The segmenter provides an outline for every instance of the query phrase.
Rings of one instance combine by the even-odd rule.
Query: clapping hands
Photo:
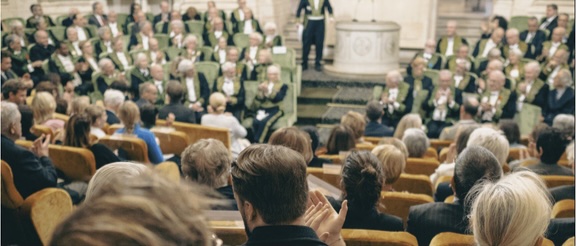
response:
[[[305,214],[305,224],[315,230],[316,233],[322,241],[329,245],[346,245],[340,234],[343,225],[345,221],[348,209],[348,200],[343,201],[341,209],[339,213],[334,210],[324,195],[318,191],[311,191],[309,194],[308,208]]]

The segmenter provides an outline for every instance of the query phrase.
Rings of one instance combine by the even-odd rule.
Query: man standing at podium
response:
[[[302,9],[304,12],[304,17],[300,20],[298,20],[299,24],[304,26],[302,38],[303,46],[302,69],[306,70],[308,66],[308,56],[310,52],[311,45],[314,44],[316,49],[315,68],[317,71],[321,71],[321,66],[320,61],[322,60],[324,40],[325,30],[325,21],[324,23],[325,10],[329,11],[330,21],[333,21],[333,12],[329,0],[301,0],[296,14],[296,18],[300,18]]]

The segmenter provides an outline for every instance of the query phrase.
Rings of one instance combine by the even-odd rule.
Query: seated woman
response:
[[[406,165],[406,160],[404,155],[401,150],[392,145],[384,144],[386,145],[380,145],[376,147],[372,150],[372,154],[376,156],[379,159],[382,166],[384,181],[382,191],[394,191],[392,186],[398,179],[403,172]]]
[[[414,128],[410,128],[405,131],[402,140],[406,146],[409,154],[409,158],[420,158],[418,159],[424,158],[427,150],[430,146],[430,142],[423,130]]]
[[[76,114],[71,116],[67,123],[66,128],[66,132],[63,144],[65,146],[84,148],[89,149],[94,155],[96,163],[96,170],[103,166],[107,164],[120,161],[120,160],[109,148],[102,144],[97,143],[93,144],[91,143],[89,135],[90,135],[90,127],[91,123],[88,115],[84,114]]]
[[[308,134],[311,140],[311,144],[313,156],[311,161],[308,164],[309,167],[322,167],[324,163],[329,164],[332,162],[328,159],[320,158],[316,155],[316,150],[317,152],[320,142],[319,144],[319,139],[320,137],[317,129],[313,126],[305,126],[300,129]]]
[[[406,130],[410,128],[415,128],[422,129],[422,119],[419,114],[408,114],[404,116],[403,116],[399,122],[394,133],[394,138],[401,139],[402,139],[405,131]]]
[[[73,99],[70,104],[68,108],[68,115],[72,116],[73,115],[77,114],[84,113],[86,108],[91,105],[90,104],[90,98],[87,96],[81,96]]]
[[[34,119],[34,124],[42,125],[47,126],[51,129],[54,134],[64,128],[65,122],[59,119],[55,119],[53,118],[56,108],[56,102],[54,98],[50,93],[46,92],[38,92],[32,101],[31,108],[33,113]]]
[[[264,26],[264,34],[263,43],[264,47],[268,48],[272,48],[278,46],[283,46],[282,39],[282,38],[277,32],[277,27],[275,23],[271,22],[267,22]]]
[[[208,114],[203,115],[201,119],[201,125],[211,126],[216,127],[221,127],[229,129],[231,134],[231,141],[232,145],[231,148],[232,154],[234,158],[245,148],[249,145],[248,141],[244,139],[247,134],[246,130],[242,125],[236,118],[228,113],[225,113],[226,105],[226,97],[222,93],[216,92],[211,95],[209,99]]]
[[[263,143],[265,142],[269,130],[279,118],[283,116],[282,108],[288,87],[279,79],[281,78],[279,66],[272,65],[267,68],[267,80],[262,82],[258,87],[258,91],[254,103],[256,111],[256,115],[253,122],[254,142]]]
[[[474,199],[470,215],[470,225],[477,245],[541,245],[550,220],[552,207],[548,192],[544,183],[535,173],[527,171],[520,171],[506,176],[494,183],[490,182],[475,186],[470,194],[477,194]]]
[[[365,116],[357,112],[353,111],[348,111],[341,119],[340,124],[346,126],[351,129],[354,134],[354,138],[357,145],[358,144],[373,145],[369,142],[365,142],[363,137],[364,135],[366,124]]]
[[[228,182],[230,176],[230,172],[232,159],[227,149],[221,141],[213,139],[202,139],[197,142],[187,147],[182,154],[182,171],[184,178],[212,188],[222,195],[228,203],[224,206],[213,207],[213,209],[222,210],[238,210],[232,187]]]
[[[164,161],[163,156],[161,150],[159,146],[155,140],[155,135],[148,130],[141,128],[140,123],[140,112],[137,105],[131,101],[127,101],[120,107],[118,112],[118,116],[120,120],[124,126],[124,128],[117,130],[115,134],[122,134],[135,135],[146,143],[148,151],[148,158],[153,164],[157,164]],[[121,158],[122,156],[122,152],[120,152]]]
[[[179,55],[186,59],[190,60],[194,62],[204,61],[206,57],[204,57],[204,53],[198,50],[198,39],[196,35],[187,35],[183,42],[183,48]]]
[[[308,135],[304,132],[295,127],[285,127],[277,130],[271,135],[268,144],[273,145],[279,145],[284,146],[301,153],[308,165],[309,166],[313,156],[312,148],[310,144],[311,140]]]
[[[358,152],[354,151],[346,158],[342,168],[342,179],[341,183],[342,195],[340,200],[336,200],[330,197],[328,199],[336,211],[340,211],[340,205],[343,200],[348,200],[348,212],[344,223],[343,228],[394,231],[403,231],[403,221],[398,217],[381,213],[377,209],[379,205],[382,188],[385,182],[385,176],[379,160],[372,154],[366,151]]]
[[[105,109],[100,106],[96,105],[89,105],[85,110],[86,115],[89,117],[90,123],[90,134],[96,136],[97,138],[101,138],[107,135],[102,129],[105,125],[107,121],[107,115]]]
[[[188,7],[184,15],[182,15],[182,21],[187,22],[185,21],[195,20],[200,21],[201,19],[201,17],[196,8],[192,7]]]
[[[326,153],[324,154],[331,155],[337,155],[341,152],[347,152],[356,147],[355,141],[354,134],[351,129],[347,127],[342,125],[337,125],[339,126],[334,127],[327,142],[326,147]]]
[[[525,56],[524,55],[520,50],[516,49],[512,49],[509,53],[509,62],[507,66],[505,67],[504,71],[506,76],[516,80],[517,84],[518,84],[520,80],[524,78],[524,61],[523,63],[521,59]]]

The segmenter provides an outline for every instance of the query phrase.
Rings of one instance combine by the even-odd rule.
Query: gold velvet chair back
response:
[[[49,151],[50,157],[55,167],[62,171],[67,177],[73,180],[88,182],[94,174],[96,170],[96,164],[94,154],[89,150],[84,148],[80,148],[57,145],[49,145]]]
[[[151,131],[159,140],[161,149],[163,154],[174,154],[180,156],[183,151],[190,145],[189,137],[184,132],[172,130],[167,131],[167,130],[159,128],[152,128]]]
[[[574,185],[574,176],[568,176],[550,175],[541,175],[540,177],[543,179],[549,189],[552,188],[559,186],[568,185]]]
[[[441,176],[439,177],[438,177],[435,184],[434,183],[435,190],[437,189],[439,184],[442,183],[447,182],[451,182],[453,176]]]
[[[429,147],[426,151],[424,155],[425,160],[426,159],[429,159],[438,160],[438,154],[436,149],[431,147]]]
[[[218,238],[222,240],[224,245],[242,245],[247,241],[247,237],[244,228],[240,228],[236,226],[232,227],[222,226],[214,226],[213,224],[212,229],[214,233],[215,233]]]
[[[552,210],[552,218],[574,218],[575,216],[575,207],[574,209],[575,204],[575,200],[571,199],[565,199],[567,200],[562,200],[555,203]]]
[[[563,243],[562,246],[574,246],[575,237],[572,237],[570,238]]]
[[[455,199],[455,196],[453,195],[449,195],[451,196],[446,197],[444,201],[444,203],[453,203]]]
[[[381,192],[380,203],[386,207],[382,212],[394,215],[400,217],[404,221],[404,225],[406,225],[410,207],[416,205],[435,202],[431,196],[420,194],[415,194],[400,192]]]
[[[181,178],[179,169],[176,163],[169,161],[165,162],[163,162],[153,167],[155,171],[169,180],[170,180],[176,183],[179,183]]]
[[[438,159],[411,158],[408,158],[405,169],[405,173],[416,174],[421,174],[429,176],[435,172],[439,165]]]
[[[474,235],[469,235],[461,234],[450,232],[444,232],[439,234],[438,234],[434,237],[430,243],[430,246],[470,246],[475,245]]]
[[[214,139],[219,140],[230,150],[231,144],[230,133],[228,129],[224,128],[205,126],[200,125],[196,124],[183,123],[179,122],[174,122],[172,125],[173,128],[184,133],[188,136],[190,145],[194,143],[201,139],[206,139],[210,138]],[[166,120],[157,120],[157,125],[166,125]]]
[[[38,137],[39,137],[43,134],[47,136],[50,135],[51,137],[51,141],[55,140],[54,139],[54,134],[51,128],[47,126],[34,124],[30,129],[30,132]]]
[[[375,145],[371,143],[362,143],[360,144],[356,144],[356,149],[360,151],[372,151],[372,149],[377,145]]]
[[[125,126],[121,124],[112,124],[107,127],[105,131],[107,135],[114,135],[114,133],[118,130],[123,128]]]
[[[64,122],[68,122],[68,121],[70,117],[70,116],[63,114],[58,113],[54,113],[54,119],[58,119],[64,121]]]
[[[56,188],[46,188],[31,195],[27,198],[22,206],[22,210],[29,218],[39,238],[43,245],[48,245],[51,237],[56,227],[66,218],[72,213],[73,209],[71,198],[65,190]]]
[[[446,161],[448,154],[449,148],[447,147],[445,147],[441,149],[438,159],[439,161],[439,163],[449,163],[452,161],[450,160]]]
[[[308,167],[307,170],[307,174],[313,175],[322,180],[340,189],[341,174],[333,174],[325,173],[323,169],[324,168],[312,167]]]
[[[341,232],[343,238],[347,246],[383,246],[381,245],[390,246],[418,246],[417,240],[414,236],[407,232],[394,232],[371,230],[347,229],[343,229]]]
[[[451,140],[444,140],[434,139],[430,139],[430,147],[436,149],[436,150],[439,149],[447,147],[449,147],[452,142],[453,144],[453,141]]]
[[[140,162],[146,164],[150,163],[148,156],[148,152],[146,143],[143,140],[133,136],[119,135],[115,135],[111,136],[105,136],[98,141],[113,150],[122,149],[127,153],[129,160]]]
[[[509,153],[508,160],[509,164],[511,161],[517,160],[521,160],[526,158],[529,157],[529,154],[527,149],[525,148],[510,148]]]
[[[369,142],[373,144],[374,145],[378,145],[380,141],[387,139],[393,138],[391,137],[364,137],[364,140],[367,142]]]
[[[399,178],[392,186],[395,191],[402,192],[406,191],[410,193],[418,194],[422,194],[426,195],[433,196],[434,190],[431,182],[428,176],[402,173]]]
[[[24,200],[15,186],[13,178],[13,174],[11,169],[9,165],[3,159],[1,162],[1,202],[2,206],[12,209],[17,209],[23,204]]]
[[[331,161],[332,164],[342,164],[343,162],[343,161],[340,155],[336,154],[337,155],[319,155],[318,157],[323,159],[327,159]]]

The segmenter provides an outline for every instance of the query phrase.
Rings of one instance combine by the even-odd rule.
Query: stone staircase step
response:
[[[322,116],[322,124],[338,124],[340,121],[341,117],[345,114],[350,111],[354,111],[363,114],[365,114],[365,106],[363,105],[356,105],[334,104],[329,104],[329,108]]]

